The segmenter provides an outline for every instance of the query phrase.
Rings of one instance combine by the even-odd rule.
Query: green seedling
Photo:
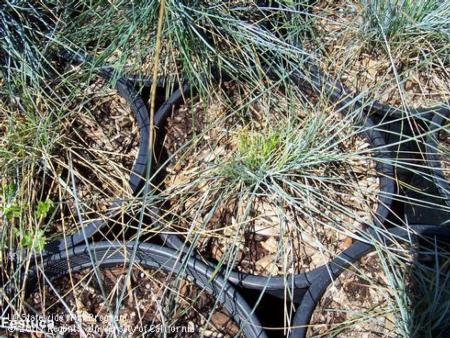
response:
[[[50,210],[53,206],[53,204],[52,200],[48,199],[44,200],[46,201],[39,201],[35,211],[35,217],[37,220],[44,219],[47,215]]]
[[[251,170],[255,171],[264,166],[270,164],[271,161],[275,159],[277,151],[280,147],[283,141],[283,135],[277,131],[269,131],[266,135],[262,133],[250,132],[243,132],[239,137],[238,150],[239,156],[243,164]]]

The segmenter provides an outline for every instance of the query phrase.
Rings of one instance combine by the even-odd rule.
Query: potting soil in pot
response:
[[[115,266],[99,269],[99,280],[92,269],[85,269],[53,281],[53,286],[56,292],[48,285],[43,289],[31,294],[29,301],[37,313],[47,316],[51,315],[62,320],[55,321],[55,327],[76,327],[76,332],[69,333],[68,337],[78,337],[81,329],[104,336],[109,333],[124,334],[128,337],[165,337],[241,337],[240,328],[214,298],[198,287],[184,279],[177,278],[159,270],[149,270],[137,266],[132,269],[130,279],[126,279],[128,267]],[[80,322],[78,327],[74,318]]]
[[[74,225],[80,223],[80,218],[87,222],[93,219],[105,219],[107,213],[112,211],[112,203],[120,199],[125,200],[132,197],[132,193],[129,183],[130,174],[139,149],[139,131],[135,117],[127,102],[114,89],[106,89],[104,81],[97,81],[87,87],[84,94],[76,106],[72,115],[66,117],[66,135],[58,141],[57,153],[49,160],[44,188],[54,205],[56,210],[48,223],[52,229],[53,234],[69,233],[77,229]]]

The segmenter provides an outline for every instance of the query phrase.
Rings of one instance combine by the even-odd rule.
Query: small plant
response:
[[[284,178],[293,175],[305,175],[305,177],[315,177],[321,168],[333,162],[346,162],[346,155],[341,152],[339,147],[333,146],[334,138],[334,133],[339,131],[330,122],[325,115],[318,114],[304,120],[293,118],[278,122],[276,126],[261,126],[261,131],[250,131],[246,129],[238,133],[235,154],[230,161],[223,165],[223,174],[230,179],[237,179],[250,184],[259,183],[270,178]],[[340,123],[339,128],[345,128],[344,123]]]
[[[5,184],[2,188],[0,202],[1,203],[0,207],[2,217],[5,217],[7,221],[11,222],[12,220],[21,216],[22,210],[21,208],[15,200],[15,196],[16,186],[12,184]]]
[[[2,194],[1,192],[2,201],[7,201],[13,199],[16,189],[16,185],[12,183],[8,183],[10,184],[4,184],[4,186],[2,188]]]
[[[26,216],[25,209],[17,200],[15,195],[16,187],[14,184],[5,184],[2,190],[0,202],[1,202],[1,211],[0,215],[6,219],[6,221],[16,225],[15,220],[19,219],[23,216]],[[45,232],[41,229],[25,230],[21,227],[17,228],[13,227],[13,233],[18,240],[20,247],[32,249],[38,252],[42,251],[46,242]],[[53,202],[49,199],[38,202],[35,209],[34,214],[35,219],[38,223],[46,217],[53,206]]]
[[[53,206],[53,204],[52,200],[48,199],[44,200],[46,201],[39,201],[35,211],[35,217],[38,221],[45,218],[50,210]]]
[[[21,217],[22,211],[19,205],[15,204],[9,204],[3,208],[2,214],[5,216],[8,221],[12,221],[13,219]]]
[[[232,160],[224,165],[222,169],[224,175],[230,179],[241,180],[251,185],[262,180],[273,171],[280,169],[287,163],[289,156],[283,156],[290,153],[287,148],[291,142],[294,142],[294,135],[286,130],[269,127],[260,131],[252,131],[245,129],[239,132],[236,138],[236,153]]]
[[[239,137],[238,148],[239,156],[246,167],[253,171],[257,170],[265,165],[269,165],[272,160],[276,157],[276,153],[282,145],[283,139],[281,132],[273,130],[269,130],[267,134],[245,131],[241,133]]]

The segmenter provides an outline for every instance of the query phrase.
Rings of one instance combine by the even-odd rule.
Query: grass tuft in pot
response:
[[[287,5],[280,7],[273,6],[268,2],[266,6],[257,1],[220,2],[207,0],[197,1],[179,1],[167,0],[159,2],[151,0],[134,4],[121,0],[111,6],[105,1],[93,3],[89,1],[81,1],[77,12],[59,34],[57,38],[74,51],[83,54],[87,53],[93,57],[92,67],[103,63],[113,64],[117,73],[125,71],[149,78],[156,68],[158,76],[172,75],[178,78],[186,78],[202,90],[206,90],[205,78],[211,82],[219,72],[257,84],[265,75],[260,73],[258,69],[262,64],[270,64],[282,74],[286,74],[285,70],[273,61],[275,53],[281,60],[281,55],[304,56],[304,51],[299,46],[293,46],[278,35],[265,27],[276,17],[280,19],[282,26],[299,27],[295,23],[301,20],[301,14]],[[161,32],[156,28],[161,25]],[[295,37],[295,32],[290,33]]]
[[[384,0],[370,1],[329,1],[319,1],[314,6],[312,12],[314,27],[312,36],[305,40],[305,50],[319,50],[320,55],[319,60],[322,70],[341,81],[348,88],[366,98],[368,102],[374,100],[399,107],[429,107],[447,102],[449,98],[449,74],[448,70],[449,60],[447,51],[450,43],[450,36],[448,18],[450,11],[449,3],[432,0],[410,1]]]
[[[270,93],[278,93],[269,97],[266,92],[248,94],[244,104],[228,107],[222,103],[228,100],[213,96],[203,104],[203,110],[195,110],[195,118],[205,123],[198,128],[202,133],[183,138],[185,142],[175,147],[172,138],[177,137],[177,124],[190,125],[185,119],[189,119],[189,105],[175,109],[165,130],[171,156],[164,195],[171,201],[168,212],[171,220],[167,226],[186,238],[206,258],[245,273],[268,276],[301,273],[322,265],[350,244],[356,232],[364,229],[363,223],[373,225],[377,215],[379,195],[384,193],[380,188],[375,158],[368,142],[349,118],[344,118],[322,103],[304,103],[290,91],[286,96],[272,88]]]
[[[307,330],[306,337],[387,337],[445,337],[449,327],[446,319],[450,314],[448,308],[450,302],[449,283],[450,272],[448,268],[449,256],[444,243],[428,238],[428,247],[418,247],[407,241],[391,248],[378,247],[376,251],[364,257],[342,273],[331,282],[315,307]]]

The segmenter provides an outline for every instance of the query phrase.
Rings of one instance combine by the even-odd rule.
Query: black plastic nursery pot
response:
[[[322,270],[321,274],[316,280],[314,284],[310,286],[299,305],[292,323],[292,333],[290,337],[295,338],[305,338],[310,324],[311,318],[316,307],[327,289],[331,284],[335,280],[349,267],[360,260],[364,256],[375,250],[375,247],[367,243],[360,242],[356,242],[327,265],[327,269]],[[389,245],[393,238],[408,238],[412,235],[407,231],[413,230],[421,237],[433,237],[450,238],[450,232],[448,228],[432,225],[409,225],[409,230],[402,228],[394,228],[390,230],[391,238],[387,237],[380,238],[384,244]],[[417,237],[413,240],[417,241]]]
[[[285,298],[287,294],[291,300],[298,301],[303,294],[303,289],[308,287],[320,277],[327,268],[326,265],[306,272],[288,276],[272,276],[272,277],[253,275],[234,271],[226,267],[222,267],[222,274],[230,281],[234,284],[242,288],[259,290],[281,298]],[[364,129],[361,136],[367,140],[373,150],[373,156],[380,160],[376,161],[376,170],[379,175],[380,193],[378,197],[378,208],[374,216],[373,222],[376,227],[384,227],[385,221],[390,213],[392,202],[392,198],[395,194],[396,190],[396,186],[394,180],[394,171],[391,165],[391,155],[389,151],[384,150],[385,140],[379,131],[374,128],[374,124],[370,117],[366,117],[363,122]],[[178,88],[160,108],[155,114],[155,124],[161,127],[165,120],[172,112],[174,107],[182,102],[183,98],[191,93],[191,89],[186,83],[180,88]],[[189,244],[184,242],[180,237],[170,234],[161,234],[165,242],[171,247],[175,249],[190,252]],[[210,266],[215,266],[213,263],[209,262]]]
[[[450,116],[450,108],[445,111],[441,113],[436,113],[429,124],[429,128],[431,133],[427,139],[426,144],[426,152],[428,165],[431,169],[434,181],[447,206],[450,206],[450,182],[445,176],[442,169],[442,163],[443,159],[437,151],[438,147],[438,138],[439,130],[441,130],[449,120]],[[447,133],[450,133],[450,131],[446,130]]]
[[[43,260],[42,271],[45,275],[47,281],[53,281],[58,278],[77,272],[85,268],[94,267],[98,269],[121,265],[129,266],[131,262],[139,265],[146,269],[157,270],[185,278],[217,300],[218,304],[224,307],[230,316],[239,327],[244,336],[249,338],[254,337],[265,338],[266,334],[252,310],[234,287],[221,277],[211,268],[194,258],[181,258],[177,252],[167,248],[152,244],[131,242],[126,245],[122,243],[99,242],[91,245],[81,245],[69,250],[64,250]],[[36,274],[33,270],[27,288],[27,294],[33,292],[37,287]]]
[[[126,80],[120,79],[116,83],[115,88],[119,95],[125,99],[129,105],[131,110],[135,117],[139,132],[139,140],[138,153],[135,159],[130,173],[129,184],[134,195],[137,194],[144,184],[144,180],[146,168],[148,161],[149,133],[150,120],[148,112],[141,97],[134,88],[132,83]],[[119,199],[111,203],[110,210],[106,212],[105,219],[89,219],[83,220],[80,230],[69,236],[65,236],[52,242],[46,244],[44,251],[44,255],[55,253],[83,242],[90,238],[98,232],[107,224],[107,220],[113,218],[120,213],[119,210],[124,201]],[[108,72],[104,72],[101,76],[108,78]]]
[[[332,78],[319,69],[320,68],[310,60],[306,60],[302,63],[301,67],[306,70],[305,75],[297,70],[292,71],[290,76],[291,80],[303,90],[310,91],[321,94],[323,93],[333,102],[347,109],[361,109],[368,114],[376,114],[384,116],[399,117],[404,117],[409,116],[422,121],[430,120],[435,113],[443,114],[449,110],[450,102],[443,102],[442,104],[432,107],[420,107],[416,108],[410,107],[398,107],[382,103],[376,100],[370,102],[363,102],[359,97],[358,93],[353,93],[344,86],[340,81]]]
[[[430,120],[406,119],[378,114],[370,115],[385,138],[389,149],[393,155],[393,164],[395,171],[396,181],[399,187],[397,195],[392,206],[392,212],[389,220],[395,224],[432,224],[436,225],[448,223],[449,211],[444,199],[433,178],[433,167],[427,161],[426,138],[430,135],[429,128]],[[435,147],[433,153],[437,152]]]
[[[378,114],[384,116],[398,117],[411,116],[420,120],[430,120],[436,114],[443,114],[449,111],[450,107],[450,101],[448,101],[433,107],[398,107],[383,103],[377,100],[372,100],[370,102],[363,102],[360,98],[359,93],[355,93],[345,87],[343,83],[337,79],[333,78],[321,70],[317,62],[318,60],[308,56],[297,64],[297,69],[293,69],[290,75],[290,79],[303,90],[307,92],[311,91],[326,96],[333,102],[342,107],[353,109],[362,109],[368,114]],[[312,15],[312,6],[318,1],[314,0],[306,0],[295,4],[297,10],[306,14]],[[266,28],[272,32],[280,32],[283,38],[287,37],[286,31],[281,29],[278,23],[272,24],[271,22]],[[261,7],[269,6],[279,7],[280,1],[261,1],[257,4]],[[273,69],[270,65],[262,65],[269,76],[277,79],[277,74],[273,73]],[[299,48],[302,50],[301,41],[298,41]],[[278,60],[275,56],[272,60]]]

